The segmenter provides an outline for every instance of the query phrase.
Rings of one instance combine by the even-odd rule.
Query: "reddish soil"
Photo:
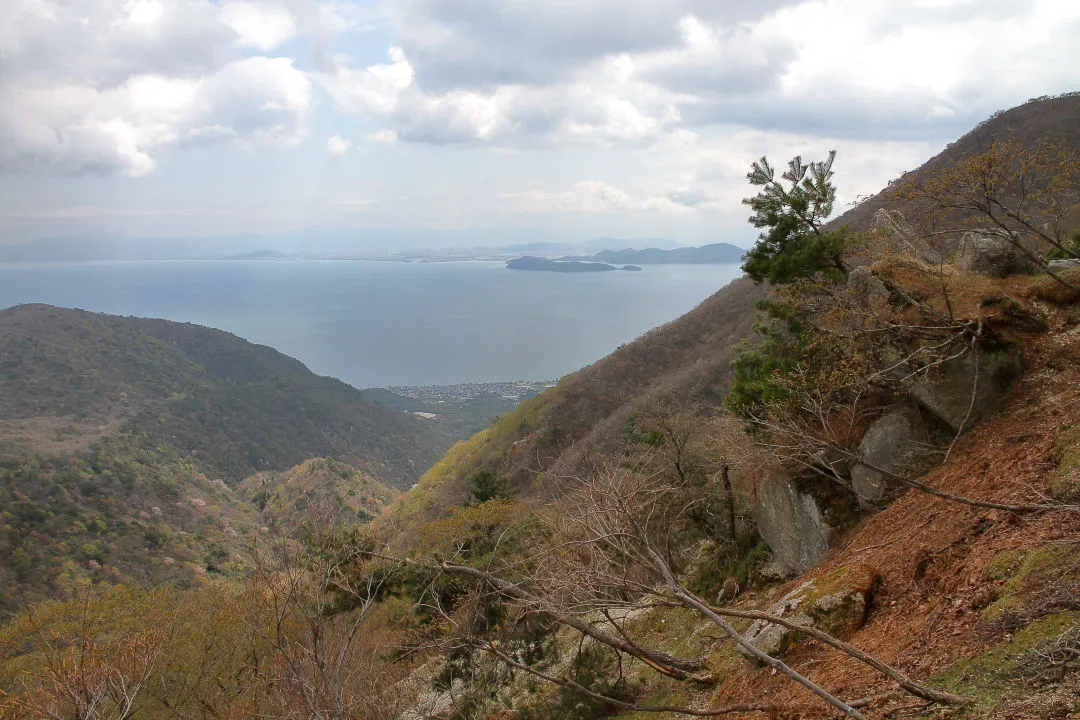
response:
[[[988,646],[985,633],[979,631],[980,611],[991,599],[996,583],[987,577],[986,566],[1003,549],[1034,549],[1052,540],[1080,538],[1080,512],[1068,510],[1019,514],[975,508],[910,490],[887,509],[869,518],[832,557],[798,582],[852,563],[867,564],[881,574],[882,582],[867,623],[847,640],[917,679],[926,680],[949,668],[957,659],[977,655]],[[1022,339],[1029,369],[1004,406],[973,429],[954,449],[948,461],[923,479],[926,484],[961,496],[1007,503],[1038,503],[1048,492],[1048,476],[1056,467],[1052,448],[1061,428],[1080,425],[1080,327],[1065,328],[1059,316],[1051,333]],[[876,698],[862,710],[869,718],[902,717],[916,713],[920,704],[870,668],[813,641],[803,641],[785,660],[843,699]],[[784,711],[782,718],[836,717],[822,702],[781,676],[764,670],[727,679],[718,696],[722,703],[766,700],[799,710]],[[992,718],[1034,718],[1048,717],[1037,702],[993,712]]]

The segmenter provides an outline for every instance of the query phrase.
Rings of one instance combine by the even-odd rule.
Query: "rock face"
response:
[[[1047,265],[1050,270],[1054,272],[1061,272],[1080,267],[1080,259],[1072,258],[1060,259],[1050,261]]]
[[[1031,273],[1035,265],[1030,258],[1018,251],[1008,239],[998,236],[973,233],[966,233],[961,240],[959,254],[957,258],[957,267],[965,272],[987,275],[995,277],[1003,277],[1013,274]]]
[[[969,352],[942,365],[936,377],[916,383],[908,391],[911,397],[922,407],[955,431],[969,428],[975,420],[1000,402],[1007,393],[1012,382],[1023,371],[1022,355],[1015,349],[984,350],[979,350],[976,373],[976,355]],[[972,402],[972,388],[977,375],[978,381]]]
[[[786,478],[769,477],[759,484],[756,505],[754,514],[761,534],[773,552],[775,563],[792,575],[804,572],[824,558],[828,548],[828,530],[815,499],[809,494],[800,491]]]
[[[802,625],[808,625],[835,636],[844,636],[860,628],[866,621],[881,576],[873,569],[862,565],[849,565],[834,570],[818,578],[805,582],[790,592],[769,608],[768,613]],[[743,637],[758,649],[774,657],[785,653],[797,635],[793,630],[759,619],[753,623]],[[744,655],[751,656],[746,650],[740,650]]]
[[[903,255],[911,254],[922,262],[932,265],[952,262],[961,242],[955,235],[942,235],[929,238],[922,236],[909,225],[900,211],[881,208],[876,211],[871,222],[871,230],[889,241],[891,252]]]
[[[925,471],[934,454],[929,452],[928,433],[919,410],[910,406],[901,406],[890,411],[877,420],[868,428],[859,445],[858,456],[868,464],[857,464],[850,470],[853,488],[861,500],[873,502],[884,498],[890,488],[896,485],[884,474],[866,465],[871,465],[889,472],[903,475],[918,476]]]

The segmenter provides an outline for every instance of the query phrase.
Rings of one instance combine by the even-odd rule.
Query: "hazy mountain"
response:
[[[591,261],[614,264],[626,264],[631,263],[640,265],[655,264],[723,264],[738,263],[746,253],[746,249],[725,243],[715,243],[697,247],[683,247],[671,249],[662,249],[655,247],[650,247],[640,250],[629,248],[621,250],[604,250],[588,256],[569,256],[558,259],[569,261]]]

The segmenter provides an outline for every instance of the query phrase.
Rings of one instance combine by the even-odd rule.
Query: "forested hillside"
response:
[[[375,402],[342,382],[313,375],[298,361],[224,332],[194,325],[111,316],[33,304],[0,311],[0,550],[9,561],[0,564],[0,613],[11,612],[23,602],[60,593],[81,578],[113,582],[188,584],[199,573],[239,576],[250,534],[271,521],[260,517],[263,505],[277,509],[273,520],[290,529],[291,507],[310,501],[296,489],[317,477],[332,478],[327,496],[342,500],[342,521],[358,522],[373,515],[390,492],[382,483],[405,489],[440,455],[450,441],[421,420]],[[345,462],[312,474],[308,465],[281,476],[276,474],[317,456]],[[250,498],[245,494],[255,481],[240,482],[255,473],[266,488]],[[360,481],[372,487],[338,492]]]
[[[422,421],[364,397],[360,391],[334,379],[314,375],[303,364],[276,351],[211,328],[159,320],[119,317],[39,305],[27,305],[0,311],[0,452],[12,455],[85,447],[90,440],[106,436],[145,448],[165,448],[210,474],[234,483],[253,472],[284,469],[314,456],[340,457],[398,489],[408,487],[442,454],[447,441]]]

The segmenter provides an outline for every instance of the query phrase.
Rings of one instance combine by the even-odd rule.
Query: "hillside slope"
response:
[[[1080,116],[1080,92],[1051,98],[1038,99],[998,113],[978,125],[918,168],[904,174],[900,179],[905,182],[921,182],[933,177],[945,169],[957,165],[972,155],[986,151],[994,141],[1011,142],[1022,147],[1032,147],[1043,143],[1057,145],[1064,153],[1080,154],[1080,133],[1076,132],[1077,120]],[[879,210],[886,209],[906,214],[910,211],[911,203],[898,196],[901,183],[894,183],[827,223],[830,228],[846,227],[852,230],[866,230],[872,227],[874,214]],[[1073,220],[1073,227],[1080,226],[1080,213]]]
[[[126,438],[140,447],[166,447],[208,473],[234,482],[257,471],[285,469],[313,456],[339,457],[398,489],[407,487],[446,450],[447,440],[422,421],[380,404],[338,380],[314,375],[299,361],[216,329],[161,320],[126,318],[39,305],[23,305],[0,312],[0,454],[46,454],[79,448],[101,437]]]
[[[312,506],[336,503],[339,523],[365,522],[393,494],[384,484],[406,488],[450,445],[445,435],[423,421],[364,397],[361,392],[334,379],[314,376],[301,362],[227,333],[194,325],[113,316],[28,304],[0,311],[0,557],[0,616],[29,600],[62,595],[81,579],[142,584],[173,582],[184,585],[203,575],[239,576],[251,534],[267,524],[288,533]]]
[[[467,501],[470,478],[485,472],[507,478],[515,493],[524,498],[544,491],[538,481],[538,471],[561,464],[574,466],[589,449],[618,445],[622,425],[633,412],[660,402],[695,408],[712,406],[721,403],[731,379],[731,363],[741,344],[753,336],[754,304],[764,296],[764,291],[744,278],[730,283],[684,316],[651,331],[590,366],[563,378],[557,386],[528,401],[467,441],[456,444],[401,500],[399,519],[411,526],[440,514],[442,508]]]

